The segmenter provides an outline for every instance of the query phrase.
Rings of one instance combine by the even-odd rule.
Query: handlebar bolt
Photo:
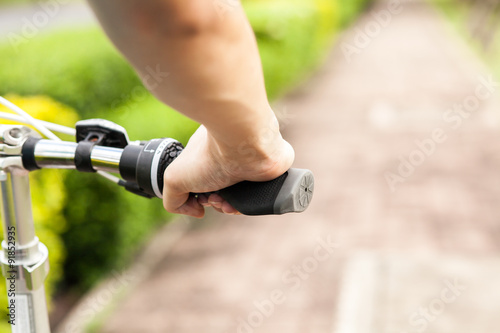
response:
[[[18,139],[22,137],[22,133],[20,129],[18,128],[14,128],[10,130],[9,133],[10,136],[15,139]]]

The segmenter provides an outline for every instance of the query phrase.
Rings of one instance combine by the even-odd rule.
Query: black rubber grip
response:
[[[287,213],[297,213],[305,211],[311,202],[314,190],[314,178],[311,171],[302,169],[289,169],[285,174],[273,180],[265,182],[251,182],[247,181],[239,183],[217,192],[242,214],[249,215],[279,215]]]
[[[274,214],[274,205],[280,191],[285,181],[288,176],[288,172],[273,180],[265,182],[253,182],[247,181],[241,182],[219,191],[217,192],[235,208],[240,212],[246,215],[270,215]]]
[[[314,177],[310,170],[294,169],[290,169],[283,175],[273,180],[264,182],[255,182],[245,181],[215,192],[219,194],[236,209],[241,213],[245,215],[278,215],[293,212],[302,212],[308,207],[313,195],[314,185]],[[168,165],[182,152],[182,146],[170,144],[162,153],[159,163],[158,172],[155,178],[158,183],[158,188],[163,192],[163,175]]]

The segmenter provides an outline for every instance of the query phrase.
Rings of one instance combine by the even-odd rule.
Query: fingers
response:
[[[202,218],[204,215],[204,209],[202,205],[198,203],[197,199],[193,196],[190,196],[188,192],[182,187],[182,183],[176,182],[174,177],[169,177],[166,172],[164,177],[163,200],[163,204],[166,211],[176,214],[182,214],[198,218]]]
[[[181,214],[191,216],[196,218],[200,218],[204,217],[205,212],[203,206],[199,204],[197,198],[188,194],[177,194],[169,193],[168,196],[164,189],[164,208],[169,212],[177,214]]]
[[[225,200],[222,204],[221,209],[224,214],[233,215],[241,215],[235,208],[226,201]]]
[[[212,207],[218,212],[232,215],[240,213],[220,196],[215,194],[209,195],[199,194],[197,198],[189,192],[199,193],[228,186],[229,184],[222,182],[214,184],[214,168],[216,172],[220,165],[211,160],[209,155],[203,147],[206,140],[206,130],[202,125],[192,137],[181,155],[171,163],[165,171],[164,176],[163,201],[165,209],[172,213],[182,214],[200,218],[204,216],[205,211],[204,207]],[[204,166],[202,169],[198,166]],[[209,186],[206,184],[213,184]]]
[[[194,196],[189,196],[188,194],[188,200],[179,208],[178,213],[191,216],[197,218],[203,218],[205,213],[203,206],[201,206],[198,202],[196,197]]]
[[[198,195],[198,202],[204,207],[213,207],[217,211],[229,215],[242,215],[235,208],[226,201],[218,194],[211,194],[208,196],[204,194]]]
[[[221,213],[222,213],[222,210],[220,208],[220,204],[213,201],[209,201],[209,196],[208,196],[204,194],[200,194],[199,196],[198,194],[198,203],[199,203],[204,207],[213,207],[214,209],[215,210]]]
[[[181,214],[191,216],[197,218],[203,218],[205,213],[204,207],[212,207],[217,211],[229,215],[241,215],[238,211],[218,194],[211,194],[209,196],[201,194],[196,197],[188,193],[184,193],[176,191],[165,183],[163,194],[163,200],[164,208],[169,212],[177,214]]]
[[[172,213],[186,215],[198,218],[203,218],[205,213],[204,207],[214,207],[212,208],[220,213],[230,215],[242,215],[238,211],[218,194],[212,194],[209,196],[202,194],[197,197],[187,194],[183,194],[175,195],[171,193],[168,197],[164,190],[164,206],[166,210]]]

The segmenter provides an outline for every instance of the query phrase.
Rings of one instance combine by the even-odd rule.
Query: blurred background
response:
[[[494,316],[500,311],[499,204],[500,180],[498,134],[500,107],[497,79],[500,74],[500,1],[431,0],[427,1],[323,0],[242,0],[259,44],[269,98],[273,101],[286,136],[297,150],[297,166],[314,170],[317,180],[316,199],[308,212],[295,216],[257,220],[210,216],[204,221],[187,224],[178,245],[160,247],[161,260],[134,284],[126,282],[119,293],[109,291],[110,285],[139,263],[158,237],[175,217],[164,212],[159,201],[138,198],[92,175],[51,170],[31,174],[34,212],[38,237],[49,247],[51,271],[46,284],[50,296],[51,322],[57,332],[375,332],[500,333],[500,321]],[[172,136],[185,144],[198,125],[155,100],[102,33],[85,2],[53,0],[43,1],[0,0],[0,94],[38,118],[72,127],[78,119],[105,118],[126,127],[132,141]],[[214,0],[214,8],[230,15],[231,1]],[[0,303],[7,304],[5,286],[0,283]],[[0,321],[0,332],[11,332],[5,320]]]

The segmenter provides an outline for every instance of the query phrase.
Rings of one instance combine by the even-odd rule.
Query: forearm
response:
[[[222,18],[218,16],[212,0],[89,0],[108,34],[115,44],[134,66],[146,85],[157,98],[181,112],[206,126],[212,136],[220,142],[228,145],[239,146],[243,143],[253,145],[262,144],[262,136],[269,138],[269,133],[279,134],[272,111],[269,105],[265,90],[261,64],[254,36],[242,9],[237,7]],[[152,70],[169,74],[154,78],[147,73]]]

